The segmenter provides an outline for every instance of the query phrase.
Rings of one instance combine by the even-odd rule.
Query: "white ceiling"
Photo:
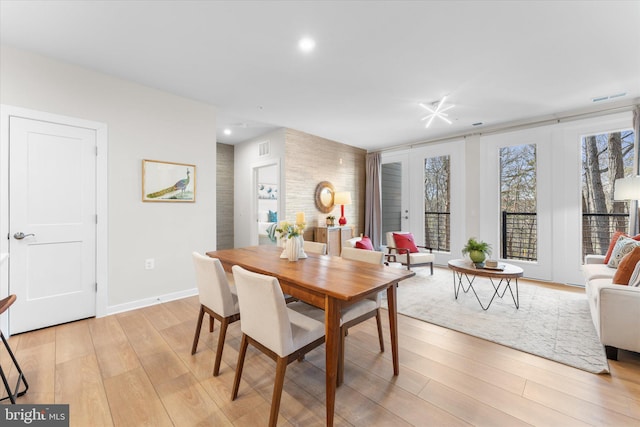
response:
[[[555,114],[628,104],[640,100],[640,1],[321,1],[0,1],[0,42],[218,106],[218,142],[237,143],[279,127],[288,127],[370,150],[421,142],[458,134],[470,133],[531,118],[551,117]],[[418,103],[431,103],[445,96],[456,106],[451,110],[452,126],[436,119],[428,130],[420,119],[426,114]],[[316,39],[316,50],[306,56],[297,49],[298,39],[306,34]],[[625,92],[626,97],[595,104],[590,99]],[[234,134],[225,137],[220,130],[230,126]]]

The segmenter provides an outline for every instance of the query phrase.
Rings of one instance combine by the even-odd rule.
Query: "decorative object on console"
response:
[[[329,227],[331,227],[335,225],[335,216],[331,215],[330,215],[326,217],[326,225]]]
[[[479,268],[484,266],[484,262],[487,256],[492,254],[491,245],[483,241],[479,241],[472,237],[468,241],[466,245],[462,249],[462,255],[468,255],[472,262],[476,264]]]
[[[315,193],[315,201],[316,207],[320,212],[325,213],[330,213],[334,206],[334,200],[335,188],[330,182],[326,181],[322,181],[317,185]]]
[[[338,223],[342,226],[347,225],[347,221],[344,214],[344,206],[352,204],[350,192],[336,192],[334,198],[334,203],[341,205],[341,216]]]

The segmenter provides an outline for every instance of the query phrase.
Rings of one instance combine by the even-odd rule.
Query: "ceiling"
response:
[[[640,102],[640,1],[297,1],[0,1],[0,43],[35,52],[217,106],[218,142],[235,144],[280,127],[288,127],[371,151],[489,130],[535,118],[551,118],[564,113],[608,108]],[[418,103],[431,104],[445,96],[455,107],[449,110],[452,125],[436,118],[428,129],[421,119],[426,113]],[[302,36],[314,37],[316,50],[304,55],[296,46]],[[622,93],[626,96],[594,103],[592,98]],[[221,132],[227,126],[233,131],[228,137]]]

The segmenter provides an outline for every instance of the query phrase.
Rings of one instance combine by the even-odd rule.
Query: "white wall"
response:
[[[234,247],[240,247],[258,244],[256,221],[257,223],[257,201],[254,174],[254,168],[274,164],[278,164],[279,176],[279,217],[284,210],[285,190],[284,185],[285,179],[283,175],[285,152],[285,129],[283,128],[243,143],[235,145],[234,165],[235,185],[234,205],[235,217],[234,228],[235,232],[234,239]],[[270,141],[270,155],[260,157],[258,147],[263,141]]]
[[[162,299],[194,293],[195,289],[191,252],[213,250],[216,246],[216,112],[215,107],[28,52],[0,46],[0,103],[104,123],[108,125],[108,209],[109,213],[108,238],[108,312],[130,309]],[[197,192],[196,203],[141,203],[141,162],[144,158],[192,164],[196,165]],[[145,258],[155,258],[155,270],[144,270]]]

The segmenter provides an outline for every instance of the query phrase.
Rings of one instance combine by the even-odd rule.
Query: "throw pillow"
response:
[[[640,260],[640,246],[635,246],[632,251],[628,253],[622,258],[614,275],[612,282],[614,284],[624,285],[628,285],[631,277],[634,271],[636,266]]]
[[[369,237],[367,236],[363,236],[360,240],[355,243],[355,247],[359,249],[370,250],[374,250],[372,243]]]
[[[640,242],[628,237],[621,235],[615,245],[613,250],[609,261],[607,265],[613,268],[617,268],[620,262],[624,256],[632,251],[636,246],[640,245]]]
[[[608,264],[612,253],[615,246],[620,236],[631,237],[631,236],[628,235],[621,231],[616,231],[612,237],[606,254],[603,262],[604,264]],[[632,237],[635,240],[640,241],[640,234],[638,235]]]
[[[634,287],[639,287],[640,285],[640,262],[638,262],[635,267],[633,272],[629,280],[629,286]]]
[[[277,213],[278,212],[269,210],[268,213],[268,222],[277,222]]]
[[[409,253],[415,253],[419,252],[414,239],[413,235],[410,233],[403,233],[401,234],[397,233],[393,233],[394,240],[395,242],[396,248],[409,249]]]

